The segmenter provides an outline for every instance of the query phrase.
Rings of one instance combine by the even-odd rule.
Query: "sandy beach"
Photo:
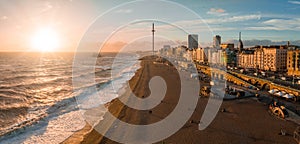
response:
[[[229,143],[236,144],[244,143],[267,144],[273,144],[277,143],[281,144],[297,144],[292,135],[298,124],[290,121],[277,118],[268,112],[268,106],[265,104],[260,102],[255,98],[240,99],[224,101],[219,112],[213,122],[203,131],[198,130],[198,123],[191,123],[191,121],[199,121],[206,106],[208,98],[200,97],[197,106],[191,117],[181,129],[168,138],[156,143],[189,144],[196,144],[200,143],[211,144],[225,144]],[[148,110],[135,110],[124,105],[120,100],[116,99],[109,103],[108,110],[119,119],[125,122],[138,125],[145,125],[157,122],[168,116],[176,106],[180,95],[180,81],[177,71],[171,66],[160,64],[154,64],[151,59],[146,58],[141,61],[141,68],[137,71],[135,75],[129,82],[130,88],[127,88],[127,91],[132,90],[135,95],[142,98],[145,98],[150,95],[150,90],[148,87],[149,80],[154,76],[161,76],[165,81],[168,87],[166,94],[161,103],[150,111]],[[82,130],[78,131],[62,143],[101,143],[105,144],[118,143],[104,137],[95,130],[88,124]],[[101,122],[98,126],[104,125],[100,124],[105,122],[108,127],[114,122],[109,122],[105,121],[106,114]],[[282,130],[286,131],[286,135],[281,135],[280,132]],[[222,108],[226,110],[225,112],[221,112]]]

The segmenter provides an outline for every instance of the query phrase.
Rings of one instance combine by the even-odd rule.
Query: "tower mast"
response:
[[[152,23],[152,51],[154,56],[154,35],[155,31],[154,27],[154,23]]]
[[[241,32],[239,32],[239,39],[238,48],[239,52],[243,51],[243,43],[241,39]]]

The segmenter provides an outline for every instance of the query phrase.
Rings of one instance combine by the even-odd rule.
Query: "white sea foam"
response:
[[[135,72],[140,66],[138,60],[133,60],[132,61],[133,57],[125,57],[122,61],[117,63],[113,68],[117,68],[116,73],[113,73],[111,81],[107,81],[108,83],[102,86],[98,92],[94,93],[90,91],[91,85],[87,87],[83,87],[83,89],[79,89],[74,92],[73,95],[77,96],[79,105],[80,110],[76,110],[75,108],[69,108],[68,112],[54,112],[50,118],[46,118],[35,125],[26,128],[20,132],[14,133],[3,139],[0,143],[8,144],[15,143],[49,143],[53,144],[62,142],[70,136],[75,132],[81,129],[85,126],[86,122],[84,117],[94,124],[98,123],[103,117],[103,116],[107,110],[103,110],[95,109],[100,104],[104,104],[111,101],[111,100],[120,96],[120,90],[126,85],[127,81],[131,79]],[[82,115],[89,109],[97,110],[91,114]],[[133,58],[138,59],[138,56]]]
[[[23,143],[27,144],[37,143],[50,144],[59,143],[63,141],[70,136],[76,131],[81,129],[85,126],[85,122],[80,112],[78,111],[74,111],[67,113],[51,119],[50,118],[49,122],[35,128],[31,128],[9,139],[7,139],[0,142],[4,144],[19,143]]]

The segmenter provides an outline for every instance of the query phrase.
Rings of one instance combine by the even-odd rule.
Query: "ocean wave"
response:
[[[49,121],[51,118],[56,117],[63,114],[78,110],[76,101],[74,97],[70,97],[72,98],[69,98],[58,101],[54,104],[50,106],[40,107],[28,108],[30,107],[25,107],[27,113],[23,118],[18,120],[19,122],[0,129],[0,141],[1,143],[1,138],[4,139],[10,138],[20,134],[21,133],[25,132],[27,126],[34,126],[34,124],[38,124],[42,119],[45,123],[45,121]],[[15,110],[19,110],[19,107],[18,109]],[[2,137],[5,136],[7,137]]]
[[[95,71],[89,72],[82,70],[77,73],[72,75],[71,65],[55,64],[56,62],[50,60],[42,61],[46,63],[42,63],[37,70],[33,68],[29,69],[23,68],[25,67],[13,69],[15,75],[6,72],[7,75],[4,76],[5,80],[1,79],[0,92],[4,89],[10,89],[10,91],[6,93],[1,93],[0,98],[7,99],[12,98],[11,100],[16,102],[17,105],[5,108],[0,106],[0,110],[5,110],[13,112],[16,112],[14,117],[15,123],[1,127],[0,132],[0,143],[14,142],[19,143],[27,142],[42,143],[46,142],[40,138],[43,138],[52,141],[50,136],[54,133],[50,133],[49,124],[53,122],[52,131],[67,131],[67,130],[61,127],[67,126],[66,121],[67,120],[69,124],[75,122],[76,131],[82,125],[82,121],[74,122],[79,119],[78,107],[82,108],[82,110],[95,107],[100,104],[104,104],[119,96],[118,92],[134,74],[139,67],[139,63],[135,60],[135,57],[128,56],[123,58],[116,58],[114,65],[111,61],[116,57],[100,57],[95,67]],[[92,76],[96,79],[95,80],[79,87],[73,87],[72,82],[72,78],[84,78]],[[41,68],[45,73],[37,76],[33,74]],[[66,135],[62,134],[55,139],[63,141]],[[112,63],[116,69],[116,73],[112,73]],[[68,136],[75,132],[68,131]],[[54,124],[62,124],[55,128]],[[22,111],[18,116],[17,110]],[[83,104],[88,104],[88,107],[79,107],[82,106],[87,106]],[[24,97],[24,103],[21,102]],[[96,91],[92,90],[96,87]],[[83,101],[87,103],[79,103]],[[18,71],[25,71],[23,72],[16,72]],[[56,140],[54,143],[58,143]]]

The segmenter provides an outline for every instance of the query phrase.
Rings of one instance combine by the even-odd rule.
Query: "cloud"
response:
[[[210,24],[217,23],[225,23],[236,22],[240,22],[252,20],[259,20],[261,19],[261,15],[253,14],[251,15],[245,15],[235,16],[219,19],[209,19],[205,20],[206,22],[206,23]]]
[[[227,13],[226,12],[224,9],[218,8],[219,9],[215,8],[211,8],[207,13],[207,14],[219,16],[224,16],[229,14]]]
[[[253,23],[258,24],[257,20],[261,20],[261,15],[259,14],[248,14],[250,15],[246,15],[230,16],[232,17],[227,16],[220,18],[205,19],[187,20],[178,21],[171,23],[176,27],[183,28],[188,31],[204,32],[215,31],[230,31],[239,29],[239,30],[243,29],[247,29],[247,27],[242,27],[238,25],[245,23]],[[162,25],[158,27],[161,29],[172,31],[175,28],[169,25]],[[255,29],[254,27],[251,29]]]
[[[282,30],[280,29],[275,27],[269,26],[252,26],[254,27],[250,27],[244,28],[247,30]]]
[[[46,12],[52,9],[53,8],[53,4],[52,6],[50,2],[45,2],[44,5],[44,9],[43,7],[42,12]]]
[[[116,13],[131,13],[132,11],[132,9],[120,9],[116,11],[114,12]]]
[[[195,20],[189,20],[179,21],[174,23],[175,25],[186,26],[190,26],[203,24],[207,23],[208,24],[218,24],[227,23],[238,22],[242,22],[252,20],[259,20],[261,19],[261,15],[255,14],[252,14],[248,15],[242,15],[229,17],[225,17],[220,19],[220,18],[209,19]]]
[[[214,31],[219,31],[217,32],[224,31],[228,31],[235,30],[238,28],[232,27],[211,27],[211,30]]]
[[[9,18],[7,16],[3,16],[2,15],[1,20],[7,20]]]
[[[250,27],[250,29],[255,30],[298,30],[299,32],[300,28],[300,18],[291,18],[289,19],[272,19],[265,21],[260,24],[260,26],[254,27]]]
[[[300,1],[288,1],[288,3],[300,5]]]
[[[260,15],[254,14],[250,15],[235,16],[231,17],[227,19],[223,19],[224,22],[237,22],[241,21],[256,20],[260,20],[261,19],[261,15],[259,14]]]

